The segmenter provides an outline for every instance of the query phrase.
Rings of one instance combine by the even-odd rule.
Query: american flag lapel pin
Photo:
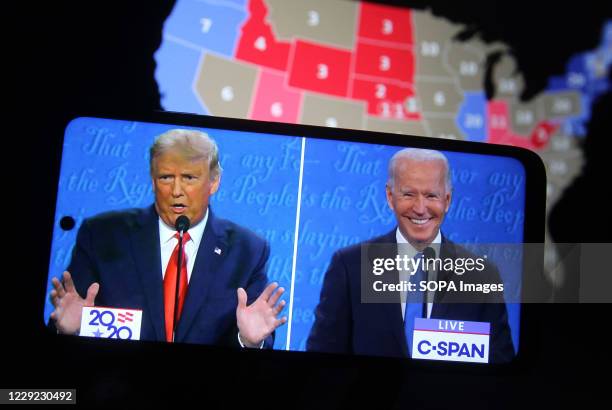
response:
[[[217,255],[221,255],[222,254],[222,250],[218,247],[215,247],[214,251]]]

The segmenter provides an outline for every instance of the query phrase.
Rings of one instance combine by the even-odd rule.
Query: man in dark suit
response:
[[[51,316],[59,333],[75,334],[79,331],[82,307],[92,305],[142,310],[141,340],[155,340],[254,347],[272,347],[274,329],[285,323],[286,318],[277,318],[286,303],[279,300],[284,290],[273,283],[267,286],[266,265],[269,254],[267,242],[248,230],[228,221],[216,217],[209,208],[209,198],[218,190],[221,173],[216,143],[204,133],[191,130],[170,130],[157,138],[150,151],[150,169],[156,201],[151,207],[107,213],[85,220],[79,229],[71,263],[61,282],[55,277],[50,297],[55,309]],[[174,227],[178,217],[184,215],[190,220],[190,227],[183,240],[183,268],[181,273],[177,316],[174,311],[178,252],[178,238]]]
[[[414,255],[434,249],[440,259],[476,258],[464,248],[449,241],[441,234],[440,227],[450,206],[452,191],[448,161],[442,153],[436,151],[415,149],[404,149],[394,154],[389,164],[389,176],[386,188],[387,201],[397,220],[397,228],[385,235],[366,242],[342,249],[336,252],[325,275],[319,303],[315,312],[315,321],[307,342],[307,350],[312,351],[400,357],[409,357],[411,348],[407,341],[407,332],[413,331],[405,326],[409,304],[398,295],[395,303],[363,303],[361,267],[362,261],[370,261],[371,255],[362,258],[362,250],[387,244],[383,253],[392,258],[401,253]],[[489,357],[490,362],[506,362],[512,359],[514,352],[503,297],[495,293],[471,295],[437,291],[429,302],[424,302],[420,317],[483,322],[488,322],[491,326]],[[437,272],[437,281],[461,281],[475,283],[501,283],[497,269],[492,265],[487,263],[482,271],[458,277],[454,272],[442,269]]]

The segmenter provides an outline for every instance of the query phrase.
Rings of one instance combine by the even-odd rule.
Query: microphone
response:
[[[175,288],[174,308],[173,317],[173,341],[174,343],[179,312],[178,308],[179,300],[180,274],[182,269],[183,251],[183,236],[185,232],[189,229],[190,225],[190,221],[188,217],[183,214],[176,219],[175,224],[175,230],[179,232],[178,245],[178,251],[177,270]]]
[[[190,221],[188,217],[184,215],[181,215],[176,219],[175,224],[175,228],[179,233],[181,235],[190,228]]]
[[[423,250],[423,254],[425,259],[431,259],[435,258],[435,250],[430,246],[429,246]]]
[[[424,309],[424,313],[423,317],[428,318],[428,303],[434,303],[434,295],[435,291],[430,291],[428,286],[428,290],[425,294]],[[429,246],[422,251],[424,256],[423,260],[427,267],[428,264],[427,261],[435,259],[436,255],[435,250],[430,246]],[[434,264],[434,269],[424,269],[427,274],[427,284],[431,281],[436,282],[435,262]]]

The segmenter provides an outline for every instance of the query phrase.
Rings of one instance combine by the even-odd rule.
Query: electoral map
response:
[[[526,103],[519,99],[525,82],[507,45],[500,43],[487,44],[476,37],[463,42],[454,38],[466,27],[426,11],[363,2],[330,0],[178,0],[164,27],[162,44],[155,56],[157,63],[156,75],[164,109],[201,114],[367,130],[513,145],[536,151],[544,161],[547,171],[547,208],[553,206],[565,188],[580,171],[583,162],[579,139],[585,135],[593,100],[610,89],[609,75],[612,58],[612,20],[601,27],[601,41],[595,49],[574,55],[567,63],[565,75],[551,77],[545,90]],[[493,54],[499,55],[490,69],[494,95],[488,100],[485,91],[486,60]]]

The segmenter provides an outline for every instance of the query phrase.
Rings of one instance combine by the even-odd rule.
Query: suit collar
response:
[[[404,323],[401,310],[402,306],[398,297],[397,303],[382,303],[378,305],[381,310],[381,320],[385,320],[391,322],[391,332],[399,346],[402,356],[406,357],[408,355],[408,351],[404,328]],[[393,245],[393,247],[389,246],[389,257],[394,259],[398,251],[396,235],[397,227],[396,227],[384,235],[383,235],[372,240],[372,243]]]
[[[148,317],[154,329],[157,340],[165,340],[164,319],[163,290],[163,282],[161,268],[160,240],[159,237],[158,216],[153,205],[138,213],[134,221],[134,226],[130,227],[129,231],[131,238],[132,253],[135,260],[146,302],[144,317]]]
[[[182,315],[179,321],[175,340],[179,342],[184,340],[197,315],[198,311],[205,305],[211,288],[216,275],[223,271],[221,268],[229,249],[228,233],[222,220],[216,218],[210,207],[209,209],[209,216],[198,251],[188,288],[187,294]]]
[[[457,252],[455,243],[449,240],[444,236],[442,236],[442,242],[440,250],[440,254],[439,257],[443,260],[447,259],[445,258],[455,259]],[[438,280],[447,281],[452,279],[451,274],[452,272],[447,271],[443,271],[438,273]]]
[[[431,314],[431,318],[447,316],[448,309],[452,307],[452,303],[444,303],[445,298],[452,296],[452,293],[439,291],[435,293],[433,308]],[[443,235],[439,258],[443,260],[450,259],[454,260],[457,255],[456,244]],[[449,282],[457,279],[456,275],[451,271],[443,270],[437,272],[437,281]]]

